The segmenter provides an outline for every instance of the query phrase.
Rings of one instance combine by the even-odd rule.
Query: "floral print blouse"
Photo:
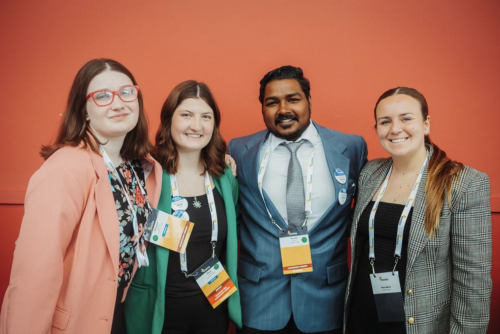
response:
[[[120,235],[118,289],[124,289],[129,283],[132,277],[132,273],[135,259],[135,246],[138,241],[134,235],[133,222],[133,214],[127,200],[127,195],[136,212],[138,225],[139,238],[142,238],[144,227],[151,210],[147,196],[143,196],[139,182],[144,190],[145,188],[145,180],[144,171],[140,161],[136,160],[124,161],[116,168],[117,174],[108,169],[108,174],[115,202],[117,212]],[[120,177],[121,183],[120,182],[117,177]]]

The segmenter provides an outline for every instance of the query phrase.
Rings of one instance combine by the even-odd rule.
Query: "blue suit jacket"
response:
[[[351,205],[360,171],[366,161],[367,151],[364,139],[356,135],[348,135],[322,127],[314,123],[322,141],[328,165],[334,183],[336,195],[343,188],[347,188],[347,200],[342,206],[337,201],[333,202],[322,217],[309,232],[313,267],[313,272],[300,274],[288,275],[283,274],[279,242],[279,230],[271,223],[258,188],[257,174],[260,163],[260,148],[269,134],[268,129],[246,137],[234,139],[229,144],[229,153],[236,161],[238,167],[239,197],[241,218],[240,231],[240,261],[238,267],[243,322],[245,326],[261,330],[279,330],[286,326],[292,313],[298,329],[304,332],[317,332],[331,330],[342,327],[343,305],[348,273],[347,260],[347,231],[351,216]],[[288,226],[264,192],[269,210],[278,224],[284,229]],[[334,177],[333,172],[336,167],[342,169],[349,179],[343,186]]]

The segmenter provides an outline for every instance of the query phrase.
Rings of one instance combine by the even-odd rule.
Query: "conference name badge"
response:
[[[217,255],[207,261],[190,275],[194,276],[197,283],[208,300],[214,309],[218,306],[236,291],[237,289],[219,260],[218,261]]]
[[[372,287],[379,322],[400,322],[405,320],[404,304],[400,284],[398,272],[392,272],[378,273],[374,275],[370,273],[370,280]]]
[[[174,216],[153,208],[151,213],[149,216],[145,226],[144,235],[145,240],[149,242],[176,252],[181,253],[185,253],[186,248],[190,238],[194,225],[194,223]]]
[[[280,232],[280,239],[279,237],[283,269],[284,275],[310,272],[314,271],[313,270],[309,239],[306,226],[302,227],[296,227],[292,226]]]

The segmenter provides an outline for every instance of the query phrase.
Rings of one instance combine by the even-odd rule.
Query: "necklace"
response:
[[[194,208],[199,209],[203,206],[202,205],[200,201],[198,200],[196,195],[194,195],[194,199],[192,203],[194,207]],[[191,194],[192,194],[191,190],[184,181],[182,177],[179,175],[178,175],[183,183]]]

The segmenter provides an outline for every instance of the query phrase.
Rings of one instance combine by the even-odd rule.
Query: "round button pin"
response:
[[[339,204],[342,205],[346,202],[347,196],[347,192],[345,188],[342,188],[339,192],[338,196]]]
[[[186,211],[182,210],[178,210],[174,212],[173,213],[172,215],[178,218],[185,220],[189,220],[189,215]]]
[[[173,211],[181,210],[185,210],[184,211],[188,208],[188,203],[187,201],[184,197],[180,196],[173,196],[171,202],[171,207]]]
[[[345,184],[347,180],[345,173],[339,168],[335,168],[334,173],[335,179],[341,184]]]

